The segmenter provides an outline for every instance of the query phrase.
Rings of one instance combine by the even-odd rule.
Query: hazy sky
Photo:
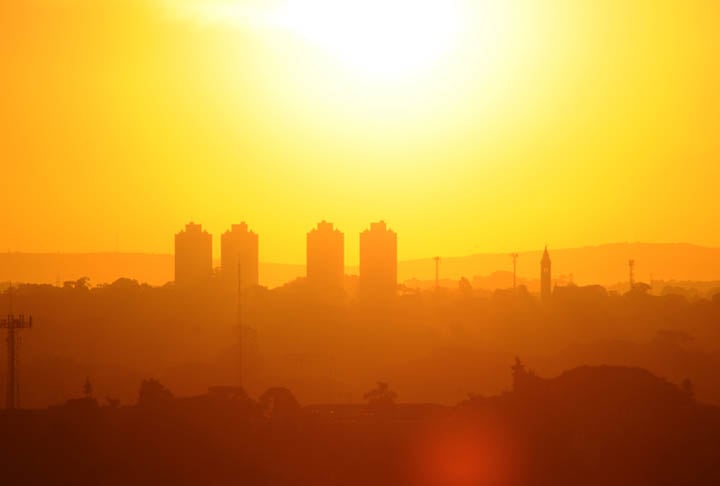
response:
[[[0,5],[0,206],[0,249],[22,251],[172,251],[173,234],[193,219],[216,236],[243,219],[259,234],[263,261],[304,262],[305,234],[320,219],[332,220],[346,235],[349,264],[357,260],[357,234],[372,221],[384,219],[399,233],[399,256],[403,259],[426,256],[583,245],[617,241],[681,241],[720,246],[717,223],[720,212],[720,3],[715,0],[609,0],[339,1],[49,0],[27,0]]]

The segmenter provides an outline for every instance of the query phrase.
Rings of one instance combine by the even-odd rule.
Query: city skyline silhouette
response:
[[[716,0],[544,0],[26,0],[2,3],[0,16],[0,485],[472,486],[717,486],[720,482],[720,203],[720,3]]]

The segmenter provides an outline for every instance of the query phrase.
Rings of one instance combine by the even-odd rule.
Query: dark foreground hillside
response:
[[[132,484],[357,485],[662,485],[720,485],[720,409],[695,403],[689,383],[678,387],[637,368],[587,367],[573,369],[553,379],[539,379],[518,361],[513,369],[514,390],[498,397],[473,397],[453,408],[422,404],[394,404],[391,390],[381,387],[369,396],[370,405],[321,405],[300,407],[287,389],[271,389],[257,400],[249,400],[238,388],[214,387],[204,396],[177,399],[155,381],[144,382],[137,406],[127,407],[99,406],[93,397],[74,400],[58,408],[0,414],[0,466],[5,484],[127,485]]]

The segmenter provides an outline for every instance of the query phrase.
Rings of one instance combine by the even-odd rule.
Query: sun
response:
[[[329,53],[336,61],[359,74],[375,78],[394,78],[411,76],[419,72],[431,70],[438,61],[455,47],[460,33],[462,16],[457,2],[450,0],[289,0],[278,8],[275,14],[276,22],[306,41]]]

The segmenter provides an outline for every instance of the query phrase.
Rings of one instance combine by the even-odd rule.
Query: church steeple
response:
[[[548,252],[547,245],[545,247],[541,261],[541,301],[545,303],[549,302],[551,295],[551,260]]]

